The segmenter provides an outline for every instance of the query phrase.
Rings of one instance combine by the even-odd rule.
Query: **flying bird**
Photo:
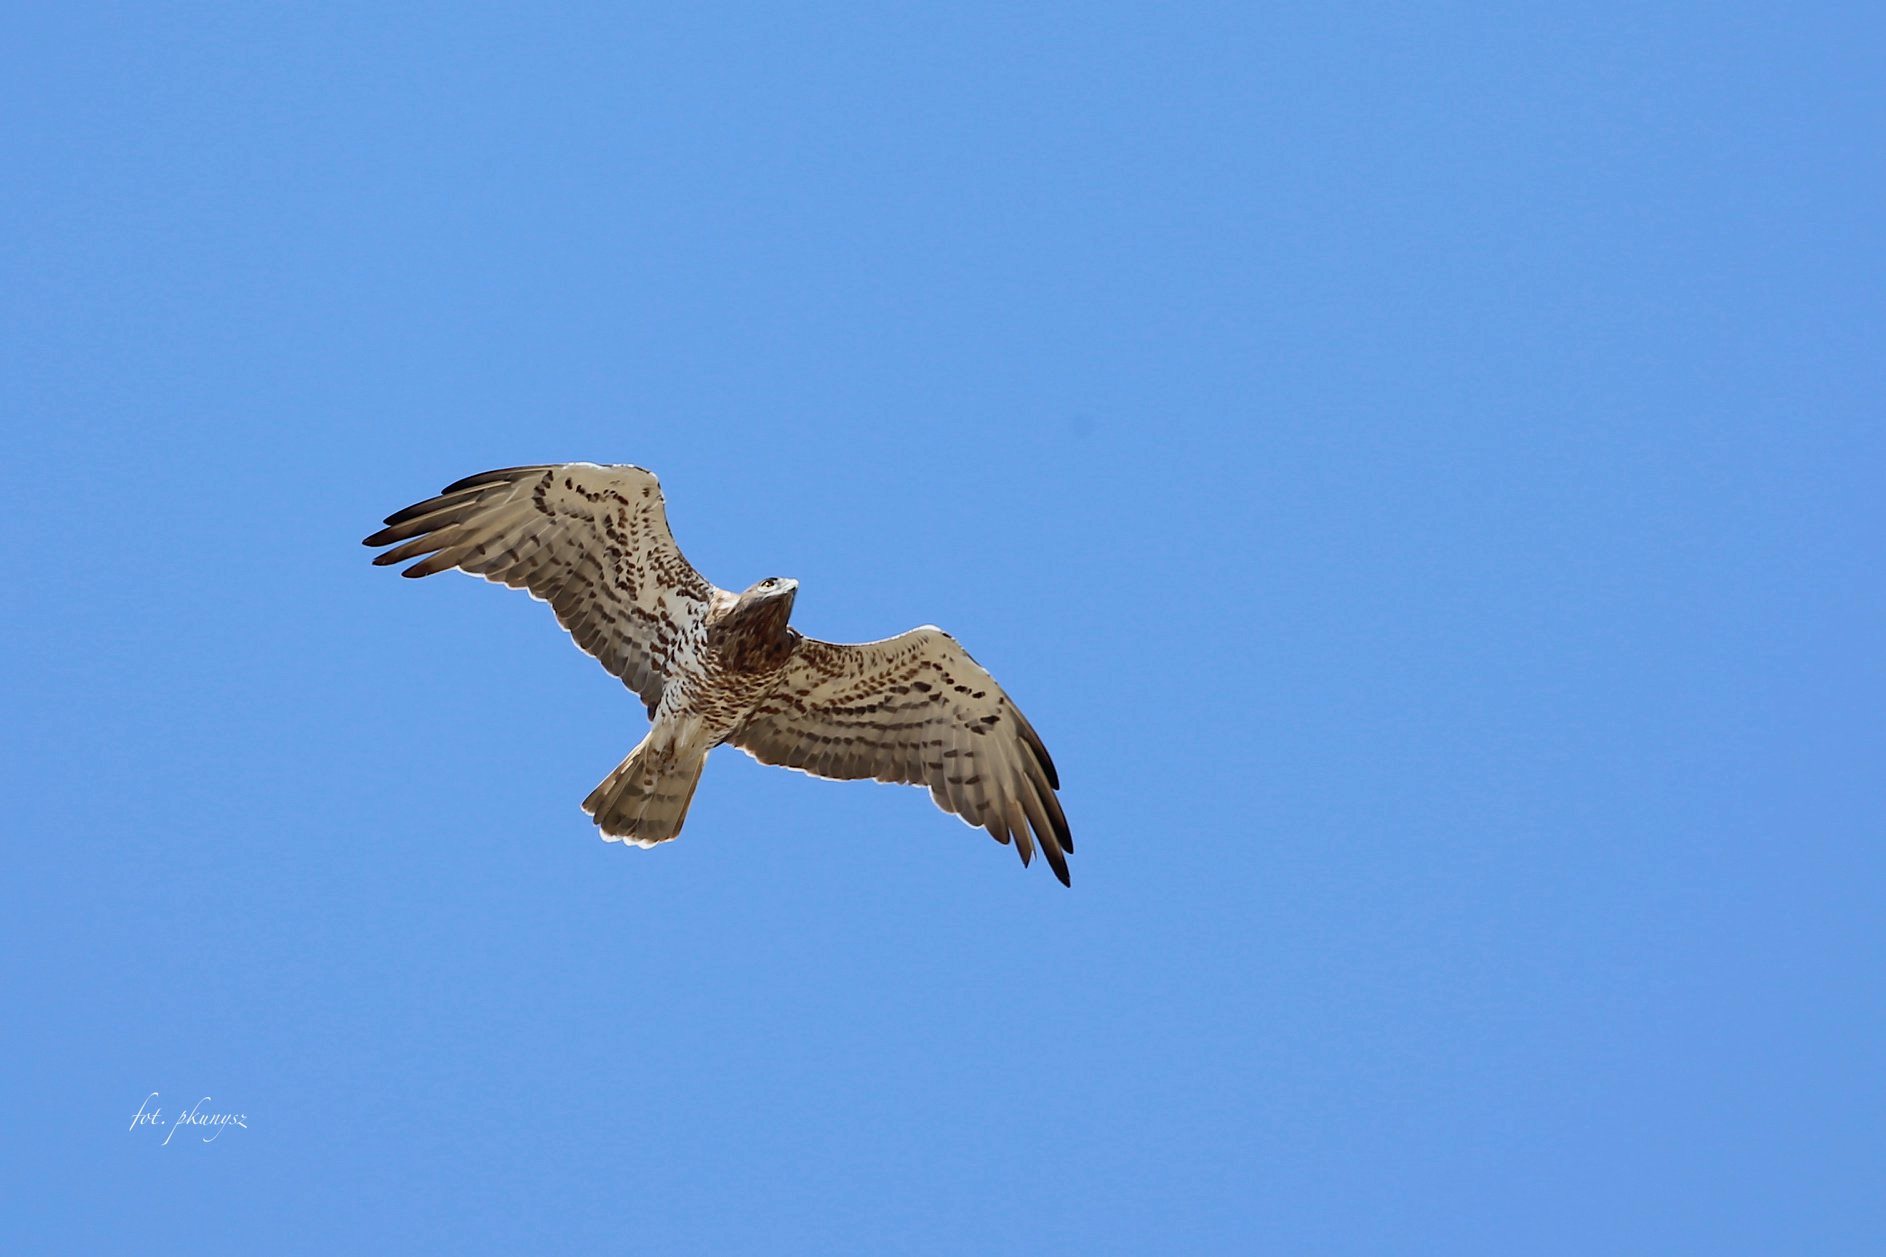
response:
[[[652,847],[679,835],[710,750],[729,741],[760,762],[839,780],[869,779],[927,786],[937,807],[1015,847],[1026,866],[1038,845],[1060,882],[1070,884],[1067,856],[1073,849],[1054,764],[1035,730],[996,681],[948,634],[931,625],[868,644],[838,644],[806,637],[788,625],[798,582],[772,576],[736,594],[710,584],[683,556],[671,534],[657,477],[639,466],[572,463],[498,469],[460,479],[436,496],[396,512],[363,544],[394,547],[374,557],[376,566],[417,560],[401,574],[420,578],[453,568],[530,593],[550,605],[575,642],[642,699],[651,722],[648,734],[582,803],[606,839]]]

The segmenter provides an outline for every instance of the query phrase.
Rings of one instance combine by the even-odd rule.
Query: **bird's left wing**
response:
[[[1031,725],[991,676],[948,634],[930,625],[880,642],[841,645],[804,638],[778,687],[729,740],[762,763],[786,766],[827,778],[927,784],[936,805],[1008,844],[1012,839],[1026,865],[1037,841],[1060,881],[1069,884],[1066,856],[1074,846],[1056,791],[1060,782],[1052,761]]]
[[[715,599],[729,597],[706,580],[684,558],[670,533],[658,479],[643,468],[576,463],[509,468],[470,476],[447,487],[440,495],[390,515],[384,528],[364,540],[370,546],[396,545],[373,560],[379,566],[431,555],[402,571],[406,577],[422,577],[454,567],[504,585],[522,588],[551,605],[578,645],[642,697],[651,714],[660,700],[669,664],[678,649],[698,646]]]

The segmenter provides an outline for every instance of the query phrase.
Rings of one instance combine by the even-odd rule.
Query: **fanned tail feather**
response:
[[[647,848],[678,836],[705,765],[705,753],[678,754],[675,747],[652,747],[646,738],[584,799],[583,810],[591,815],[606,839],[628,841]]]

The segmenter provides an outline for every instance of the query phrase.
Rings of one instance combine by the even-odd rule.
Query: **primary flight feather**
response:
[[[1070,884],[1066,857],[1073,849],[1053,761],[1031,725],[991,676],[949,635],[930,625],[874,643],[836,644],[805,637],[788,625],[798,583],[771,577],[737,595],[708,583],[683,557],[668,528],[659,481],[642,467],[571,464],[508,468],[466,477],[434,497],[394,513],[364,544],[392,547],[373,559],[381,565],[417,560],[402,575],[419,577],[454,568],[527,591],[550,604],[575,641],[642,699],[652,723],[647,736],[583,802],[605,838],[652,846],[679,834],[710,749],[729,741],[759,761],[833,778],[924,784],[939,807],[1015,846],[1025,866],[1038,845],[1061,883]]]

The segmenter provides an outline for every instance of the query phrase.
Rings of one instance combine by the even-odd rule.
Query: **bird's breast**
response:
[[[756,707],[778,686],[791,653],[790,641],[783,652],[757,649],[737,640],[713,642],[672,679],[662,706],[672,716],[699,720],[712,734],[714,742],[721,741],[748,718]]]

